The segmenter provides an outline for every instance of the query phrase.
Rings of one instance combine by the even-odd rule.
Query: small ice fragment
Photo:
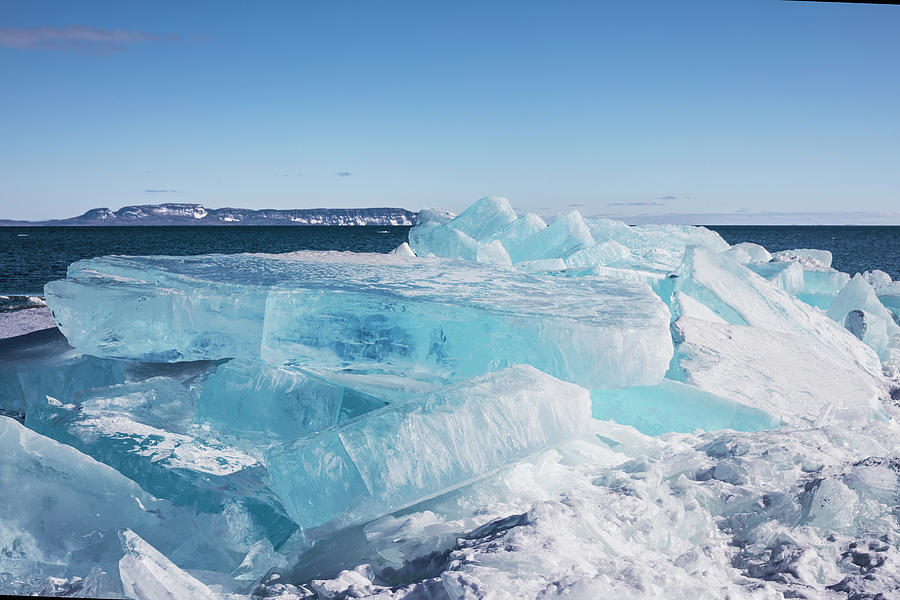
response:
[[[207,586],[181,569],[130,529],[125,529],[119,533],[121,544],[126,553],[119,562],[119,571],[125,595],[134,600],[169,600],[187,598],[194,600],[221,600]]]
[[[412,249],[407,242],[403,242],[403,243],[393,250],[389,252],[389,254],[396,255],[412,257],[416,256],[415,252]]]

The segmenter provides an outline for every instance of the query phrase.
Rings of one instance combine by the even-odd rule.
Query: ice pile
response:
[[[65,279],[48,284],[45,295],[64,336],[46,331],[0,345],[0,593],[162,598],[387,598],[806,597],[888,597],[900,584],[900,528],[895,510],[900,491],[900,432],[892,393],[900,379],[899,285],[878,270],[852,276],[832,269],[830,253],[807,249],[773,252],[751,242],[730,246],[712,230],[683,226],[640,226],[570,213],[548,223],[536,215],[517,215],[503,198],[484,198],[458,215],[423,210],[406,243],[389,255],[320,252],[162,257],[101,257],[72,264]]]

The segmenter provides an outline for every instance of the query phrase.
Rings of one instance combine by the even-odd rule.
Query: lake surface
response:
[[[279,253],[300,250],[344,250],[362,252],[388,252],[407,239],[409,227],[295,227],[289,226],[197,227],[0,227],[0,295],[41,295],[45,282],[64,277],[68,265],[76,260],[110,254],[143,255],[151,254],[180,255],[216,253],[263,252]],[[713,226],[731,244],[746,241],[759,243],[771,251],[798,248],[814,248],[830,250],[834,256],[834,268],[852,274],[877,268],[889,273],[893,279],[900,279],[900,226]]]

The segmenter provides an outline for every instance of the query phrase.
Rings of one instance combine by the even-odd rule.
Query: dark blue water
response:
[[[877,269],[887,272],[895,280],[900,279],[900,226],[709,226],[719,233],[728,243],[753,242],[762,245],[771,252],[799,248],[810,248],[828,250],[833,254],[833,268],[851,274]]]
[[[257,227],[68,227],[0,228],[0,295],[40,295],[46,282],[64,277],[67,265],[76,260],[109,254],[145,255],[150,254],[182,255],[214,253],[261,252],[286,252],[306,249],[387,252],[407,240],[409,227],[295,227],[261,226]],[[830,250],[834,256],[834,267],[851,274],[877,268],[887,272],[895,279],[900,279],[900,227],[881,226],[713,226],[730,243],[749,241],[761,244],[771,251],[805,247]]]
[[[341,226],[304,227],[282,226],[200,227],[155,226],[151,227],[0,227],[0,295],[42,295],[44,283],[65,277],[67,265],[77,260],[111,254],[136,255],[186,255],[216,253],[264,252],[280,253],[301,250],[342,250],[362,252],[388,252],[407,240],[409,226]]]

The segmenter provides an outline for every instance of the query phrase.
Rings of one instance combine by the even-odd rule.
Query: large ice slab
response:
[[[827,413],[854,420],[886,417],[880,401],[888,396],[887,384],[879,377],[871,374],[839,355],[826,355],[807,339],[797,334],[682,317],[674,325],[680,342],[676,352],[677,371],[685,382],[711,393],[792,423],[812,423]]]
[[[677,271],[676,288],[704,304],[728,323],[796,334],[802,337],[820,350],[823,356],[861,366],[871,374],[880,375],[881,365],[877,355],[846,330],[820,312],[797,300],[762,277],[726,256],[700,247],[689,247],[685,253],[683,262]]]
[[[658,435],[669,432],[680,432],[689,433],[698,430],[710,431],[724,429],[733,429],[743,431],[757,431],[775,428],[780,425],[780,417],[771,415],[759,409],[705,391],[694,386],[667,379],[655,386],[635,386],[619,390],[596,390],[591,393],[593,417],[633,426],[639,431],[648,435]]]
[[[378,363],[400,368],[423,366],[463,378],[517,363],[529,363],[557,377],[593,388],[657,384],[672,353],[668,330],[669,311],[646,286],[628,282],[536,276],[481,264],[390,255],[325,252],[299,252],[279,255],[250,254],[183,257],[104,257],[74,264],[67,279],[47,284],[48,299],[70,342],[83,351],[98,355],[175,361],[232,357],[262,358],[276,365],[291,361],[300,366],[329,368]]]
[[[386,407],[269,454],[267,460],[273,484],[292,518],[304,529],[328,524],[339,527],[370,520],[463,485],[546,448],[577,436],[590,419],[590,401],[588,391],[555,379],[524,364],[450,386],[415,401]]]

